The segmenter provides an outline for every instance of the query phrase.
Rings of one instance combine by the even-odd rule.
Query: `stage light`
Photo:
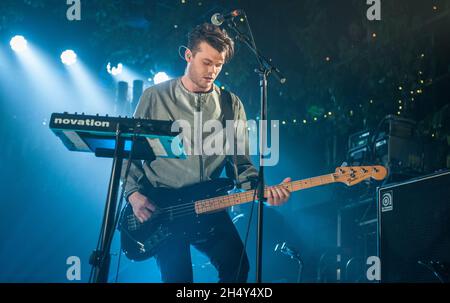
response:
[[[121,63],[117,63],[119,64],[115,67],[111,67],[111,63],[108,63],[107,66],[107,72],[112,75],[115,76],[121,74],[123,70],[123,64]]]
[[[158,84],[166,81],[170,79],[170,77],[164,72],[159,72],[157,73],[156,73],[153,79],[154,84]]]
[[[61,56],[60,56],[62,63],[69,66],[75,64],[77,60],[77,56],[75,52],[72,50],[64,50],[66,51],[62,52]]]
[[[20,35],[15,35],[10,41],[10,45],[13,51],[14,50],[16,52],[22,52],[26,50],[27,48],[27,41],[24,37]]]
[[[305,120],[304,118],[303,123],[306,124],[307,122],[306,118]]]

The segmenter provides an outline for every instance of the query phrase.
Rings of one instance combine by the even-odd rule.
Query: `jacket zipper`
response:
[[[204,126],[200,125],[202,124],[201,122],[199,126],[198,128],[198,132],[199,140],[201,137],[201,141],[202,143],[200,147],[199,163],[200,169],[200,182],[203,182],[204,177],[203,172],[203,158],[202,156],[203,148],[202,144],[203,146],[202,127]],[[201,106],[202,96],[201,94],[197,100],[197,110],[200,115],[202,109]]]

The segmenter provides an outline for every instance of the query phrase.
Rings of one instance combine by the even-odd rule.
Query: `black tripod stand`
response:
[[[90,258],[90,263],[93,267],[93,282],[100,283],[107,283],[110,265],[110,248],[116,222],[115,221],[117,206],[117,202],[120,177],[124,155],[125,140],[121,134],[120,125],[118,123],[116,133],[116,143],[113,157],[113,161],[107,196],[106,204],[104,212],[98,249],[93,252]],[[100,154],[96,156],[105,156]]]

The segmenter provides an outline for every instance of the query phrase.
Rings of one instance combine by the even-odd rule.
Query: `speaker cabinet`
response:
[[[378,188],[377,192],[378,206],[378,251],[381,268],[381,282],[448,282],[450,258],[450,171],[445,171],[399,183],[387,185]]]

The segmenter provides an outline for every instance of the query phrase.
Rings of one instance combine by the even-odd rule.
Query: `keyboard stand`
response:
[[[98,157],[107,157],[113,160],[107,195],[98,246],[91,254],[89,262],[92,266],[92,274],[88,282],[107,283],[110,269],[110,250],[116,224],[117,206],[118,196],[123,160],[132,156],[132,160],[143,160],[152,161],[159,157],[186,159],[182,142],[178,136],[180,132],[171,130],[172,121],[161,121],[142,119],[92,116],[62,113],[54,113],[51,118],[50,127],[68,149],[72,151],[92,152]]]
[[[120,123],[117,124],[116,137],[116,143],[113,158],[112,168],[109,183],[105,209],[104,212],[99,245],[98,249],[93,252],[90,259],[90,262],[93,267],[93,281],[96,283],[107,283],[108,279],[110,264],[110,249],[115,227],[115,218],[117,209],[117,202],[120,179],[125,150],[125,138],[121,136]],[[155,158],[153,153],[151,158]],[[103,154],[104,157],[109,155]],[[96,157],[98,153],[96,149]]]

